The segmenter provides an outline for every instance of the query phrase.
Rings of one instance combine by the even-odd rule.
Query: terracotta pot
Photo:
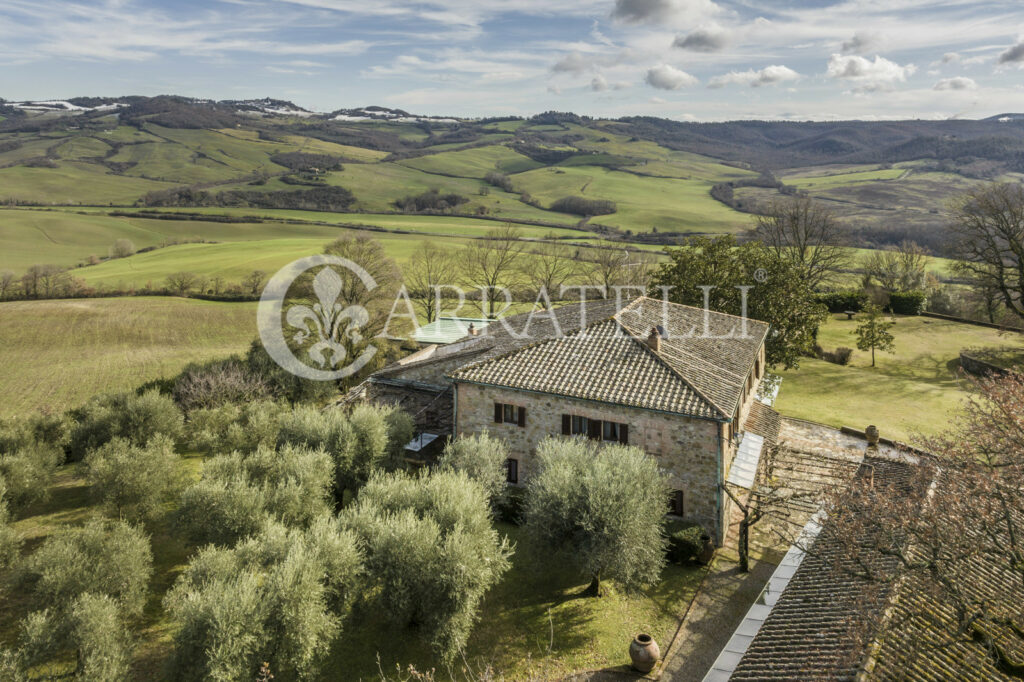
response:
[[[879,431],[875,425],[869,425],[865,431],[865,436],[867,441],[869,445],[876,446],[879,441]]]
[[[643,673],[650,672],[654,667],[660,658],[660,651],[658,645],[650,635],[644,634],[638,634],[631,644],[629,650],[633,668]]]

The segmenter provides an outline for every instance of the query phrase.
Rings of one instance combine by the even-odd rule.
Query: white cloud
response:
[[[723,75],[712,78],[709,82],[709,88],[719,88],[733,84],[757,87],[800,79],[800,74],[784,65],[771,65],[758,70],[749,70],[741,72],[733,71]]]
[[[596,92],[600,92],[608,90],[610,86],[608,82],[605,77],[599,74],[592,79],[590,86],[592,90]]]
[[[699,82],[697,78],[688,73],[666,64],[662,64],[648,70],[645,77],[645,81],[650,85],[658,89],[669,90],[675,90],[685,87],[695,85]]]
[[[849,81],[855,85],[858,91],[867,92],[892,89],[897,83],[905,82],[909,76],[916,72],[916,66],[912,64],[902,65],[876,55],[873,61],[861,56],[832,54],[828,62],[827,77]]]
[[[580,74],[592,67],[592,59],[585,56],[577,50],[566,55],[560,59],[553,65],[551,70],[556,73],[565,73]]]
[[[936,83],[933,90],[973,90],[977,88],[977,84],[973,79],[966,77],[954,77],[943,79]]]

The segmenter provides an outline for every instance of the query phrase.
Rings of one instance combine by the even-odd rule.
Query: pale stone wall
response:
[[[716,422],[620,406],[614,406],[545,394],[537,394],[459,382],[456,393],[456,434],[474,434],[486,430],[507,442],[512,454],[519,462],[519,483],[526,481],[535,466],[535,451],[538,444],[548,436],[562,436],[562,414],[573,414],[590,418],[626,423],[629,427],[629,444],[639,446],[656,458],[664,471],[669,475],[671,488],[684,491],[684,514],[686,518],[704,525],[718,541],[723,509],[719,509],[719,436],[722,425]],[[526,407],[526,426],[494,423],[494,402]],[[725,458],[731,462],[731,451]]]

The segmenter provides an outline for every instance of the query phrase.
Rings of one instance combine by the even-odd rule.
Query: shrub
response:
[[[668,550],[667,555],[670,561],[677,564],[684,564],[697,562],[703,551],[709,536],[700,525],[683,522],[673,521],[667,529],[668,537]]]
[[[341,529],[336,522],[322,519],[307,531],[288,530],[273,524],[264,527],[258,535],[231,549],[208,547],[198,552],[164,600],[165,609],[177,626],[173,666],[178,677],[189,679],[255,679],[262,663],[285,679],[307,679],[316,677],[321,664],[339,632],[346,599],[338,595],[355,594],[362,561],[354,535]]]
[[[498,521],[518,525],[522,524],[523,520],[522,516],[525,504],[525,489],[520,487],[511,487],[506,488],[505,494],[500,497],[496,506],[496,516]]]
[[[394,623],[404,626],[416,624],[438,654],[449,660],[463,647],[477,618],[481,602],[488,589],[496,583],[508,568],[512,550],[506,538],[500,538],[491,525],[489,505],[483,488],[463,473],[443,472],[415,477],[397,473],[375,475],[360,492],[356,502],[343,513],[342,522],[356,532],[366,550],[366,567],[374,603]]]
[[[76,422],[70,434],[68,451],[69,461],[80,461],[89,450],[103,445],[117,436],[137,445],[142,445],[157,435],[163,435],[176,440],[181,434],[183,426],[183,417],[173,399],[153,389],[139,395],[128,393],[98,397],[72,413]]]
[[[867,304],[869,299],[867,293],[860,289],[845,289],[840,290],[815,293],[814,297],[817,302],[823,304],[833,313],[840,313],[848,311],[860,312]]]
[[[852,357],[853,349],[846,347],[839,347],[834,351],[824,351],[820,346],[816,346],[819,351],[818,357],[828,362],[840,365],[848,365]]]
[[[264,398],[269,394],[269,389],[263,379],[252,372],[248,364],[240,358],[235,357],[201,364],[194,363],[185,367],[174,382],[173,395],[176,402],[186,411],[202,408],[216,407],[228,403],[250,402]]]
[[[614,213],[618,210],[615,202],[606,200],[590,199],[579,197],[568,196],[557,200],[550,206],[550,210],[560,212],[584,216],[590,216],[605,215]]]
[[[95,519],[80,527],[63,529],[48,537],[38,549],[25,562],[24,578],[33,584],[34,603],[39,607],[51,609],[59,613],[67,613],[79,597],[87,593],[98,596],[105,595],[116,601],[126,616],[138,616],[144,607],[149,579],[152,572],[152,557],[148,539],[141,530],[122,521],[108,521]]]
[[[287,400],[292,403],[307,402],[321,402],[338,393],[337,386],[332,382],[307,379],[297,376],[281,367],[267,353],[259,339],[253,341],[246,356],[246,362],[253,374],[261,379],[269,389],[271,397]]]
[[[498,171],[489,171],[484,178],[485,182],[491,185],[502,189],[507,192],[512,193],[514,192],[513,184],[509,176]]]
[[[493,507],[498,504],[507,486],[506,463],[509,456],[508,447],[503,440],[491,437],[486,431],[481,434],[469,436],[460,436],[448,442],[438,463],[440,470],[462,471],[483,487]]]
[[[181,458],[176,454],[173,443],[167,436],[158,435],[145,446],[133,446],[129,441],[118,438],[86,455],[87,475],[94,495],[114,516],[134,522],[155,520],[161,516],[165,506],[179,497],[186,482],[181,465]]]
[[[592,442],[578,439],[548,438],[538,446],[538,468],[527,484],[525,527],[532,542],[552,556],[576,566],[591,579],[591,594],[601,595],[601,579],[612,578],[628,588],[650,584],[657,578],[663,566],[666,540],[663,536],[664,513],[669,493],[665,477],[660,471],[656,460],[637,447],[618,445],[597,446]]]
[[[202,480],[186,490],[182,496],[179,511],[179,522],[193,540],[228,545],[254,533],[271,517],[289,526],[307,526],[317,517],[330,511],[333,465],[330,457],[324,450],[287,445],[277,451],[263,445],[248,457],[237,453],[215,457],[204,465]]]
[[[394,202],[395,207],[403,211],[412,212],[441,212],[450,211],[469,201],[467,197],[454,193],[442,194],[435,188],[418,195],[407,196]]]
[[[22,448],[40,444],[49,445],[62,450],[66,447],[73,422],[68,415],[57,415],[42,414],[23,418],[0,420],[0,454],[12,453]]]
[[[137,249],[131,240],[127,239],[117,239],[114,243],[109,252],[110,258],[122,258],[130,256],[136,253]]]
[[[908,291],[895,291],[890,293],[889,298],[889,308],[893,314],[916,315],[920,315],[925,311],[927,303],[927,296],[926,292],[919,290],[910,290]]]

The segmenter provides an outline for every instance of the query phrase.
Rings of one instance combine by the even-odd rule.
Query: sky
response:
[[[0,97],[15,101],[91,96],[176,94],[215,99],[279,98],[318,112],[376,104],[428,115],[480,116],[527,115],[554,109],[601,117],[648,115],[680,120],[974,118],[1024,110],[1024,4],[1019,0],[796,0],[790,3],[717,0],[147,0],[0,0]]]

